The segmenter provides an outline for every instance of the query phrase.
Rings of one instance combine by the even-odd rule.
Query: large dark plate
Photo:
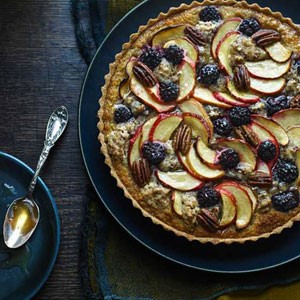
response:
[[[13,156],[0,152],[0,224],[1,228],[0,237],[0,300],[29,300],[36,294],[46,281],[54,265],[58,253],[60,237],[60,229],[59,218],[55,202],[49,190],[43,181],[39,178],[34,195],[40,209],[41,215],[38,227],[28,242],[23,246],[17,249],[8,250],[3,241],[2,230],[2,226],[7,207],[13,199],[23,196],[26,192],[33,173],[29,167]],[[2,185],[7,185],[14,188],[9,189]]]
[[[131,206],[131,201],[124,199],[123,192],[116,187],[116,182],[110,175],[109,169],[104,163],[103,157],[99,152],[100,145],[97,140],[98,131],[96,126],[97,122],[98,99],[101,97],[100,88],[104,83],[104,77],[108,70],[109,63],[113,62],[115,54],[120,52],[122,44],[128,41],[130,34],[137,32],[139,26],[147,23],[148,19],[156,17],[161,12],[166,12],[170,6],[178,6],[183,2],[190,3],[190,1],[175,0],[171,1],[153,0],[143,2],[124,17],[112,30],[98,50],[88,70],[83,84],[79,108],[79,133],[82,153],[89,176],[101,200],[112,215],[124,229],[140,242],[150,249],[162,256],[177,263],[198,269],[216,272],[250,272],[275,267],[300,257],[300,223],[295,224],[292,229],[285,230],[282,234],[270,238],[266,240],[260,240],[254,243],[249,242],[242,245],[221,245],[215,246],[208,244],[203,245],[196,242],[189,242],[183,238],[177,237],[173,234],[165,231],[160,227],[155,225],[149,220],[141,216],[141,212]],[[287,16],[294,17],[294,21],[300,23],[300,16],[297,12],[298,0],[289,0],[283,3],[279,1],[256,1],[263,6],[269,6],[275,11],[280,11]]]

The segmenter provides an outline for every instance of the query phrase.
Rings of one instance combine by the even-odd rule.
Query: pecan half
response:
[[[173,140],[173,147],[175,151],[179,151],[183,153],[183,154],[187,154],[190,148],[192,140],[192,132],[191,128],[187,125],[186,124],[182,124],[176,131]]]
[[[236,134],[242,139],[243,139],[250,144],[255,147],[259,144],[259,141],[255,134],[249,130],[245,125],[237,127],[235,129]]]
[[[201,46],[204,46],[206,43],[205,39],[202,33],[197,29],[191,26],[187,26],[184,30],[184,32],[186,36],[193,44]]]
[[[139,60],[132,69],[133,73],[136,77],[144,86],[149,87],[153,87],[157,82],[157,80],[151,69],[141,62]]]
[[[250,87],[250,78],[249,73],[245,65],[239,65],[234,68],[234,78],[233,76],[234,83],[237,89],[244,91],[248,91]]]
[[[291,99],[291,100],[289,104],[290,108],[300,108],[300,94],[299,94],[295,96]]]
[[[281,37],[279,33],[277,31],[268,29],[262,29],[258,31],[253,35],[252,36],[253,41],[255,42],[257,46],[262,47],[268,46],[276,42],[280,41]]]
[[[272,185],[272,177],[267,174],[261,172],[257,172],[250,175],[249,175],[248,179],[248,183],[251,184],[259,186],[265,186]]]
[[[213,212],[208,209],[201,209],[201,212],[198,214],[197,219],[200,224],[210,231],[216,231],[219,229],[218,220],[218,219],[214,212]]]
[[[151,175],[151,168],[149,163],[146,159],[142,158],[139,159],[133,162],[132,167],[132,174],[135,181],[140,187],[142,187],[146,184],[149,183]]]

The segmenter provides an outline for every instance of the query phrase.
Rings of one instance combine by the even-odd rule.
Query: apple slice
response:
[[[192,176],[197,179],[202,180],[202,177],[201,177],[193,171],[188,163],[187,159],[188,158],[179,151],[176,153],[179,161],[182,165],[184,169],[185,170]]]
[[[246,62],[245,65],[247,68],[249,72],[253,77],[267,79],[276,79],[281,77],[286,73],[288,72],[290,68],[291,62],[290,60],[284,63],[279,63],[275,61],[271,60],[262,60],[264,61],[250,62]]]
[[[149,140],[149,134],[152,127],[155,122],[159,117],[161,115],[157,115],[149,119],[143,124],[142,129],[142,136],[140,140],[140,149],[145,141]]]
[[[179,70],[180,74],[179,79],[179,94],[177,100],[176,100],[178,103],[181,102],[191,95],[193,91],[196,82],[195,73],[195,69],[187,62],[185,61],[180,65]]]
[[[196,143],[196,150],[198,154],[205,164],[206,164],[211,168],[216,169],[220,169],[220,166],[218,165],[217,164],[218,161],[217,156],[218,155],[216,151],[209,148],[206,143],[203,142],[201,138],[199,138]]]
[[[209,128],[204,119],[200,116],[195,114],[189,113],[183,113],[182,115],[184,123],[188,125],[192,130],[192,135],[194,138],[199,137],[201,137],[203,141],[204,141],[207,145],[210,138],[210,133]]]
[[[277,123],[267,118],[260,115],[253,115],[255,114],[251,115],[252,120],[254,121],[265,128],[274,135],[275,139],[277,140],[280,145],[284,146],[288,144],[289,142],[289,138],[287,134],[283,128]]]
[[[202,187],[204,183],[204,182],[193,177],[188,173],[186,171],[164,172],[161,171],[156,169],[155,174],[160,182],[165,186],[172,189],[183,191],[189,191],[198,189]]]
[[[252,78],[251,76],[250,81],[250,90],[254,92],[258,93],[262,95],[274,95],[278,94],[284,89],[286,82],[287,81],[283,78],[273,79],[264,79]]]
[[[198,156],[196,151],[194,147],[192,146],[189,151],[186,157],[187,157],[187,164],[188,162],[190,168],[194,173],[198,174],[198,176],[204,180],[208,180],[217,179],[223,177],[225,173],[221,170],[213,169],[209,167],[202,162]]]
[[[216,49],[216,55],[218,59],[220,65],[222,69],[226,70],[225,71],[228,75],[232,75],[233,73],[232,66],[231,68],[230,61],[230,45],[242,34],[236,31],[232,31],[228,33],[227,33],[219,43]]]
[[[179,214],[177,215],[182,216],[182,211],[183,207],[182,202],[182,193],[178,191],[174,190],[171,195],[171,200],[173,204],[173,208],[176,214]]]
[[[227,87],[232,96],[233,96],[239,101],[249,104],[255,103],[259,101],[260,99],[261,98],[256,95],[252,94],[248,92],[245,92],[237,90],[232,80],[229,79],[231,78],[227,78]]]
[[[219,185],[218,186],[218,187],[231,193],[235,199],[236,207],[237,210],[235,224],[237,229],[242,229],[246,227],[247,227],[251,220],[252,216],[252,202],[248,194],[240,185],[236,183],[234,184],[223,183]]]
[[[216,53],[217,47],[220,41],[223,39],[225,35],[231,31],[235,31],[238,27],[242,20],[241,18],[237,17],[234,18],[226,19],[223,23],[218,29],[215,35],[214,36],[212,43],[211,48],[212,55],[214,59],[217,59],[217,55]]]
[[[255,154],[249,144],[242,140],[236,139],[218,139],[216,142],[217,145],[223,148],[230,148],[235,150],[239,155],[240,160],[240,164],[246,166],[247,170],[249,170],[249,172],[251,172],[255,169],[256,165],[256,158]]]
[[[251,201],[252,205],[252,210],[254,213],[254,209],[255,211],[257,204],[257,200],[258,202],[257,198],[253,192],[251,188],[245,185],[240,185],[242,189],[244,189],[247,193]]]
[[[120,83],[119,88],[119,95],[121,99],[127,98],[125,97],[131,92],[128,78],[126,79],[125,79]]]
[[[271,171],[267,163],[259,159],[258,158],[257,164],[256,171],[260,173],[263,173],[270,176],[271,178]]]
[[[173,133],[177,128],[181,122],[182,121],[182,117],[178,115],[174,114],[170,115],[171,114],[160,114],[156,121],[154,123],[150,131],[149,136],[149,140],[152,141],[158,141],[165,142],[169,140],[170,140],[171,136]]]
[[[176,39],[177,38],[185,36],[184,31],[184,30],[186,26],[184,25],[178,25],[176,26],[170,26],[162,29],[155,34],[152,40],[152,46],[163,46],[167,41]]]
[[[298,126],[290,128],[287,132],[288,138],[289,136],[290,141],[295,147],[300,148],[300,126]]]
[[[298,168],[299,171],[300,169],[300,150],[299,148],[296,152],[295,161],[296,165]],[[300,184],[300,172],[296,181],[296,185],[299,186]]]
[[[200,102],[204,104],[212,105],[224,108],[230,108],[233,106],[226,103],[222,102],[215,98],[212,91],[211,91],[207,88],[197,85],[196,85],[193,93],[193,97]]]
[[[236,210],[236,205],[235,200],[232,194],[226,190],[216,188],[216,190],[220,193],[221,197],[221,201],[222,205],[220,221],[219,222],[219,226],[221,227],[225,227],[230,225],[235,221],[237,209]]]
[[[144,126],[140,126],[137,130],[133,137],[131,138],[129,142],[128,155],[128,162],[129,166],[132,166],[133,162],[140,158],[140,143],[142,136],[142,127]]]
[[[241,102],[237,100],[227,93],[221,92],[214,92],[213,94],[216,99],[220,101],[230,105],[233,106],[247,106],[251,104],[249,102],[249,104],[242,102]]]
[[[300,109],[295,108],[293,109],[289,109],[283,110],[278,112],[272,116],[272,119],[280,125],[286,131],[292,127],[300,126]]]
[[[273,60],[277,62],[282,63],[287,61],[291,58],[292,54],[292,51],[288,49],[279,42],[277,42],[269,46],[265,47],[265,49]]]
[[[143,85],[134,77],[132,77],[130,81],[130,88],[133,93],[145,104],[149,106],[155,110],[160,113],[163,112],[167,112],[172,110],[176,107],[175,106],[174,104],[163,104],[158,102],[156,98],[151,95]]]
[[[137,59],[135,58],[137,57],[131,57],[128,61],[126,65],[125,70],[128,76],[128,77],[132,77],[134,76],[133,73],[133,68],[135,64]]]
[[[186,56],[192,61],[195,63],[197,61],[198,57],[198,52],[194,45],[186,39],[184,38],[176,38],[178,39],[171,40],[164,44],[163,48],[167,48],[172,45],[176,45],[180,48],[184,50],[185,56]]]
[[[208,126],[210,130],[210,136],[214,135],[213,134],[213,124],[207,113],[202,104],[198,101],[192,98],[190,98],[190,99],[183,102],[178,105],[180,109],[183,113],[191,113],[196,114],[203,118]]]

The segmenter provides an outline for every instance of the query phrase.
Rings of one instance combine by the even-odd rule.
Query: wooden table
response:
[[[61,243],[59,255],[53,271],[49,279],[35,299],[83,299],[78,276],[78,258],[80,238],[80,226],[83,216],[83,194],[88,181],[80,152],[77,129],[77,111],[79,95],[82,81],[87,67],[77,48],[69,0],[0,0],[0,150],[16,156],[34,168],[42,147],[46,125],[49,115],[56,106],[64,105],[68,108],[70,115],[70,121],[68,129],[53,151],[47,164],[46,171],[42,173],[42,177],[49,187],[57,203],[61,220]]]

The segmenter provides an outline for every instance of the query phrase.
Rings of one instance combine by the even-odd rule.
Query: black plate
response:
[[[292,229],[285,230],[282,234],[270,238],[266,240],[260,240],[254,243],[248,242],[243,245],[219,245],[215,246],[208,244],[203,245],[197,242],[189,242],[183,238],[177,237],[173,234],[165,231],[160,227],[155,225],[148,219],[144,218],[138,210],[132,207],[131,201],[124,199],[123,192],[116,187],[116,182],[110,175],[109,169],[104,163],[103,156],[99,154],[99,144],[97,140],[98,131],[96,126],[97,122],[98,100],[101,96],[100,88],[104,83],[104,77],[108,72],[108,64],[114,61],[115,54],[121,51],[122,44],[128,41],[130,34],[137,32],[139,26],[147,23],[149,18],[154,18],[161,12],[166,12],[170,6],[178,6],[183,2],[190,3],[191,1],[174,0],[172,1],[152,0],[143,2],[124,17],[112,30],[98,50],[88,70],[83,84],[79,107],[79,134],[82,153],[89,176],[101,200],[112,215],[124,229],[140,242],[150,249],[162,256],[177,263],[198,269],[216,272],[230,272],[234,273],[245,272],[251,272],[274,267],[288,262],[300,257],[300,223],[295,224]],[[269,6],[275,11],[279,10],[286,16],[294,17],[294,21],[300,23],[300,16],[297,12],[298,0],[289,0],[284,2],[280,1],[256,1],[263,6]]]
[[[55,202],[49,190],[43,181],[39,178],[34,195],[36,201],[39,206],[41,215],[39,223],[35,231],[29,241],[23,246],[17,249],[8,249],[3,242],[2,227],[7,207],[14,199],[23,196],[27,191],[29,183],[33,175],[33,171],[25,164],[13,156],[0,152],[0,224],[1,228],[0,239],[0,300],[29,300],[36,294],[46,281],[54,265],[59,250],[60,234],[60,226],[58,213]]]

